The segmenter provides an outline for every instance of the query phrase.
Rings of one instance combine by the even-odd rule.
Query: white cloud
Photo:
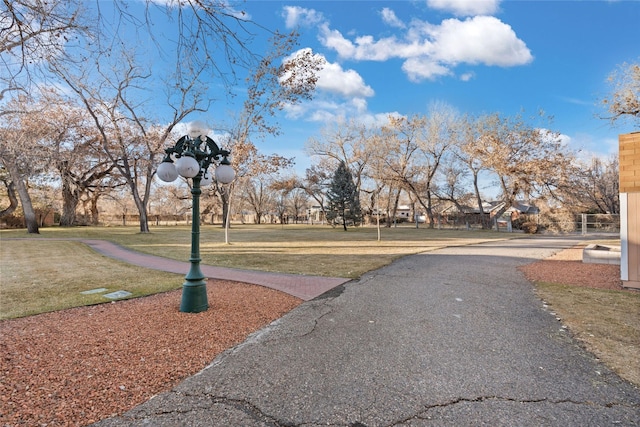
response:
[[[388,25],[398,28],[406,28],[406,26],[396,15],[394,11],[389,8],[385,7],[380,11],[383,21]]]
[[[393,112],[389,112],[376,114],[367,114],[359,116],[358,119],[359,122],[371,127],[375,127],[380,128],[389,124],[389,118],[391,117],[398,118],[405,117],[396,111]]]
[[[355,56],[356,49],[353,43],[345,38],[339,31],[330,29],[328,24],[326,23],[321,25],[319,29],[320,33],[318,37],[323,46],[333,49],[342,57],[350,58]]]
[[[149,2],[163,7],[189,9],[193,8],[198,9],[202,9],[205,5],[199,2],[186,2],[182,0],[138,0],[139,2],[144,3]],[[240,20],[248,21],[253,19],[252,16],[243,10],[238,10],[232,5],[227,2],[220,2],[214,6],[223,12]]]
[[[609,155],[617,155],[619,151],[619,147],[620,147],[618,138],[614,138],[611,137],[607,138],[601,139],[602,147],[606,150]]]
[[[498,11],[500,0],[427,0],[427,5],[431,8],[447,12],[450,12],[458,16],[490,15],[494,14]]]
[[[311,26],[316,25],[324,21],[323,15],[319,12],[313,9],[309,9],[296,6],[285,6],[283,9],[283,16],[285,19],[285,24],[287,28],[294,28],[298,26]]]
[[[347,98],[364,98],[374,96],[374,91],[355,70],[351,69],[345,70],[339,63],[331,63],[322,54],[314,53],[313,55],[319,62],[324,64],[317,74],[318,78],[316,85],[317,91],[323,92],[327,92]],[[289,58],[285,59],[285,63],[290,58],[294,57],[303,53],[308,53],[312,51],[310,48],[305,48],[293,53]]]
[[[451,64],[465,63],[504,66],[510,66],[523,65],[531,62],[533,58],[525,43],[519,39],[511,27],[496,18],[487,16],[479,16],[462,21],[455,19],[444,20],[440,26],[428,26],[427,30],[430,34],[434,41],[434,50],[433,57],[440,61]]]
[[[303,118],[310,122],[320,123],[324,124],[352,118],[361,123],[379,127],[388,123],[388,116],[400,117],[400,113],[395,111],[376,114],[369,113],[368,104],[366,99],[357,97],[348,99],[331,98],[322,93],[318,93],[318,96],[311,101],[293,106],[286,106],[285,111],[288,119],[299,119]]]
[[[363,112],[359,110],[363,106],[354,105],[354,103],[350,101],[321,100],[317,99],[307,105],[308,112],[305,115],[309,121],[313,122],[326,123],[334,122],[349,117],[357,117]]]
[[[575,98],[563,96],[559,96],[559,99],[565,102],[576,105],[585,106],[593,106],[595,101],[591,100],[586,100]]]
[[[433,50],[431,43],[427,40],[399,40],[394,36],[375,40],[374,37],[369,35],[357,37],[353,42],[345,38],[339,31],[331,29],[325,24],[320,27],[320,32],[319,39],[323,45],[336,51],[341,58],[359,60],[384,61],[393,58],[408,58],[428,53]]]
[[[366,106],[359,106],[349,102],[345,103],[337,103],[325,104],[320,108],[315,109],[309,116],[309,121],[321,123],[331,123],[343,121],[348,118],[352,118],[358,122],[373,127],[381,127],[389,124],[389,117],[402,117],[402,115],[396,111],[375,114],[369,113]]]
[[[475,73],[471,72],[467,72],[469,73],[464,73],[460,76],[460,80],[465,81],[465,82],[468,81],[472,80],[475,76]]]
[[[619,148],[619,142],[618,138],[612,137],[600,137],[587,133],[581,132],[566,138],[571,147],[579,151],[578,156],[579,160],[588,161],[595,157],[603,160],[607,160],[612,156],[617,156]]]
[[[337,108],[331,109],[317,109],[310,115],[309,120],[313,122],[328,123],[334,121],[339,117],[344,117],[344,113],[339,113],[337,114],[333,111],[342,111]]]
[[[418,82],[425,79],[434,80],[439,77],[453,74],[450,69],[427,57],[419,57],[415,58],[410,58],[403,63],[402,68],[405,73],[406,73],[411,81]]]
[[[324,122],[328,120],[332,120],[336,117],[357,116],[366,113],[368,106],[366,98],[374,96],[374,91],[354,69],[344,69],[340,64],[327,61],[321,54],[313,54],[323,58],[324,64],[323,68],[318,72],[318,79],[316,85],[316,92],[312,101],[294,105],[289,105],[285,107],[287,117],[295,119],[305,117],[312,121]],[[293,56],[302,51],[308,50],[308,48],[295,52]]]
[[[288,26],[303,25],[316,25],[318,29],[318,39],[325,48],[332,50],[343,60],[368,61],[386,61],[394,58],[403,60],[402,69],[411,81],[434,80],[440,77],[455,75],[455,66],[462,64],[478,64],[507,67],[527,64],[534,59],[524,42],[520,40],[510,26],[492,16],[477,16],[465,19],[447,19],[436,25],[415,18],[407,25],[402,22],[391,8],[383,8],[380,13],[381,19],[390,26],[398,29],[398,34],[380,38],[370,35],[346,36],[338,30],[332,28],[322,15],[314,10],[292,6],[285,8],[283,14]],[[365,117],[367,113],[367,98],[374,95],[374,91],[354,69],[344,69],[340,63],[326,61],[324,68],[320,71],[314,101],[287,108],[288,117],[306,117],[314,121],[326,121],[341,117]],[[440,8],[449,7],[460,11],[465,10],[488,13],[497,9],[499,1],[480,1],[481,5],[470,6],[473,2],[446,2],[442,0],[429,5]],[[475,78],[472,70],[462,74],[459,78],[464,81]],[[340,98],[329,98],[333,95]]]
[[[441,76],[452,75],[454,66],[464,63],[506,67],[528,64],[533,60],[533,56],[523,41],[519,39],[511,27],[493,16],[477,16],[466,20],[452,19],[444,20],[439,26],[421,20],[413,20],[403,37],[393,36],[376,39],[370,35],[359,36],[351,40],[345,37],[340,31],[333,29],[325,22],[319,26],[319,41],[326,47],[335,51],[341,58],[353,60],[385,61],[394,58],[401,58],[406,60],[402,67],[411,80],[433,79]]]
[[[571,137],[565,134],[560,134],[558,137],[559,140],[561,145],[567,147],[571,144]]]
[[[365,83],[361,76],[354,69],[344,70],[340,64],[327,62],[320,72],[317,84],[317,89],[326,91],[338,94],[344,97],[370,97],[374,95],[373,89]]]

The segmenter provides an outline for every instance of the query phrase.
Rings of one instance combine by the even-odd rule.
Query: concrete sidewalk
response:
[[[640,426],[640,390],[611,372],[592,355],[584,351],[541,302],[517,267],[577,244],[581,237],[535,237],[444,249],[406,257],[303,304],[236,347],[220,355],[205,370],[121,416],[98,422],[95,427],[148,426],[369,426]]]
[[[350,280],[345,278],[310,276],[256,271],[219,267],[201,264],[201,271],[208,278],[235,281],[259,285],[279,290],[307,301],[313,299],[329,290]],[[109,241],[99,240],[82,239],[81,241],[100,253],[110,257],[124,261],[131,264],[153,269],[181,274],[186,274],[189,270],[191,263],[178,261],[132,251]]]

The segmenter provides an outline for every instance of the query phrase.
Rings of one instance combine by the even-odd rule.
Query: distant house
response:
[[[472,206],[466,205],[460,205],[459,207],[454,204],[450,202],[444,202],[436,207],[435,211],[442,215],[462,214],[467,215],[480,214],[480,211],[477,205]],[[495,209],[496,202],[489,202],[483,201],[482,204],[483,211],[485,214],[489,213]]]
[[[400,218],[408,220],[413,220],[412,216],[411,218],[412,212],[411,206],[407,205],[398,205],[397,209],[396,210],[396,218]]]
[[[464,216],[466,222],[473,223],[479,223],[480,219],[480,209],[476,206],[471,206],[467,205],[457,206],[450,202],[446,202],[438,206],[439,209],[435,210],[442,217],[442,221],[447,222],[452,217]],[[538,214],[539,210],[535,205],[521,201],[517,201],[501,214],[500,218],[496,218],[497,222],[500,226],[506,226],[509,220],[514,221],[523,215]],[[482,206],[484,214],[489,216],[484,218],[493,221],[498,212],[502,210],[505,205],[504,202],[491,201],[493,202],[483,201]]]
[[[461,205],[457,206],[451,202],[444,201],[438,203],[433,207],[433,211],[436,223],[441,225],[452,224],[460,220],[464,216],[464,221],[472,223],[479,223],[480,219],[480,209],[474,205]],[[535,206],[529,203],[522,201],[517,201],[501,215],[500,222],[506,222],[509,217],[513,221],[522,215],[535,214],[539,214],[539,209]],[[411,222],[415,220],[412,215],[416,214],[418,222],[428,222],[429,220],[424,212],[412,209],[410,205],[399,205],[396,211],[396,219]],[[504,207],[504,202],[492,201],[493,202],[483,201],[482,204],[483,213],[486,215],[485,220],[492,218]]]
[[[535,206],[529,203],[521,201],[516,201],[504,212],[503,216],[510,215],[511,219],[514,220],[523,215],[539,214],[540,210]],[[492,216],[503,208],[505,204],[503,202],[496,204],[492,211]]]

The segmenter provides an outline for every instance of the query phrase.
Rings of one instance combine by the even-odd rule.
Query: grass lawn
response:
[[[381,240],[377,242],[377,231],[373,227],[350,229],[346,233],[342,229],[324,226],[290,225],[283,226],[263,225],[234,225],[229,232],[229,244],[225,244],[224,231],[220,226],[203,225],[200,231],[200,251],[203,264],[265,271],[355,278],[370,270],[386,265],[401,256],[435,249],[451,245],[466,245],[490,240],[511,238],[523,235],[481,231],[433,230],[410,227],[383,228]],[[40,235],[27,235],[23,230],[0,231],[0,238],[25,237],[30,239],[69,238],[106,239],[137,251],[183,261],[189,260],[191,240],[191,228],[187,226],[151,227],[151,232],[144,234],[138,232],[136,227],[109,227],[43,228]],[[14,246],[16,242],[10,241],[5,246]]]
[[[95,252],[82,242],[45,239],[31,239],[8,241],[3,236],[0,246],[1,283],[0,288],[0,319],[20,317],[68,308],[107,302],[110,301],[101,294],[122,290],[126,290],[132,293],[131,297],[137,297],[179,288],[184,280],[180,275],[145,269],[108,258]],[[82,294],[81,292],[97,288],[105,288],[106,292],[95,294]]]
[[[81,242],[62,239],[100,239],[109,240],[134,250],[187,262],[190,254],[191,230],[189,226],[151,227],[151,233],[140,234],[137,227],[105,227],[43,228],[40,235],[29,235],[23,230],[0,230],[0,319],[20,317],[72,307],[106,302],[102,294],[84,295],[79,292],[105,287],[108,292],[127,289],[135,298],[182,287],[183,276],[146,269],[110,259],[94,252]],[[377,241],[377,231],[374,227],[344,230],[325,226],[291,225],[234,225],[229,232],[230,245],[225,243],[224,230],[219,226],[203,225],[201,229],[201,255],[203,264],[268,271],[354,278],[368,271],[379,268],[404,255],[433,250],[447,246],[472,244],[490,240],[516,238],[524,235],[479,231],[433,230],[408,226],[382,229],[381,240]],[[639,363],[640,335],[640,294],[567,286],[562,284],[538,283],[537,287],[542,298],[550,302],[575,335],[617,372],[626,372],[625,364]],[[627,379],[640,385],[640,375],[632,374]]]
[[[597,289],[552,283],[538,282],[536,286],[538,294],[542,299],[548,302],[556,313],[569,328],[575,337],[584,342],[587,348],[605,363],[624,378],[640,386],[640,292],[621,291]]]
[[[60,239],[106,239],[140,252],[186,261],[190,257],[191,229],[188,225],[171,227],[151,227],[151,233],[140,234],[137,227],[79,227],[67,228],[53,227],[40,229],[40,235],[29,235],[23,230],[0,230],[0,260],[2,284],[0,288],[0,319],[19,317],[77,306],[106,302],[102,294],[84,295],[79,292],[103,287],[109,291],[126,290],[134,297],[161,292],[182,287],[183,276],[144,269],[111,259],[96,253],[83,243]],[[257,225],[234,226],[229,231],[229,244],[225,244],[224,231],[220,226],[201,226],[200,250],[203,264],[278,272],[355,278],[367,271],[381,267],[404,255],[432,250],[449,245],[462,245],[497,239],[511,238],[517,235],[487,231],[472,231],[430,230],[426,228],[402,227],[383,229],[381,241],[377,240],[376,228],[341,229],[324,226],[290,225],[285,226]]]

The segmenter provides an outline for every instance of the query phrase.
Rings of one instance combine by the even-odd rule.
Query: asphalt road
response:
[[[161,394],[123,415],[94,424],[100,427],[149,426],[471,426],[640,426],[640,390],[611,372],[592,355],[584,351],[543,304],[517,267],[576,244],[580,237],[537,237],[450,248],[411,256],[338,287],[302,305],[236,347],[217,357],[207,369],[183,382],[172,391]]]

